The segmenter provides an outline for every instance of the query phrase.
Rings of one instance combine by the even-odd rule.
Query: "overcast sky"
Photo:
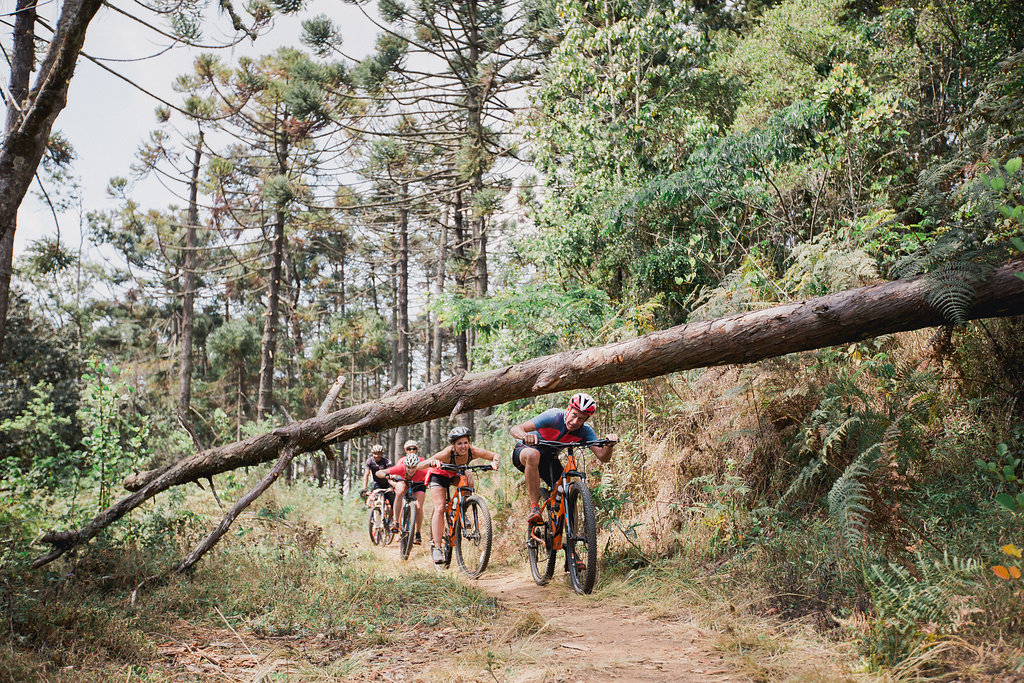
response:
[[[112,208],[105,191],[109,178],[129,175],[136,150],[157,124],[154,112],[159,102],[82,57],[71,84],[67,106],[53,126],[68,138],[78,155],[72,170],[82,185],[85,211]],[[104,7],[90,25],[84,51],[92,57],[139,61],[104,62],[157,95],[177,104],[181,97],[170,88],[175,77],[191,69],[191,63],[200,50],[178,48],[149,59],[140,59],[161,52],[170,41]],[[372,51],[377,31],[358,8],[341,0],[318,0],[299,16],[278,18],[270,31],[253,43],[247,40],[234,48],[217,51],[222,61],[233,65],[240,56],[266,54],[283,45],[300,46],[301,18],[322,14],[330,16],[342,28],[344,52],[358,59]],[[15,245],[16,254],[20,254],[31,241],[56,233],[55,221],[48,206],[36,197],[38,186],[34,184],[19,213]],[[79,240],[79,216],[75,213],[60,216],[61,239],[76,248]],[[227,42],[224,31],[231,25],[223,15],[212,26],[204,27],[204,43]],[[162,196],[154,189],[149,196],[136,197],[144,206],[162,208],[174,200],[168,195]],[[56,0],[40,2],[40,15],[55,12]],[[6,50],[10,44],[10,29],[4,26],[3,46]],[[0,62],[4,83],[10,81],[6,63]],[[129,8],[131,4],[120,0],[118,6]],[[0,6],[13,7],[13,2],[2,2]],[[371,5],[366,10],[376,16]]]

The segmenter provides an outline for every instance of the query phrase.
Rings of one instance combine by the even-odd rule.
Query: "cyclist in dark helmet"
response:
[[[384,447],[376,443],[371,449],[371,457],[366,460],[364,471],[364,492],[368,493],[367,505],[372,507],[375,495],[384,495],[389,503],[387,510],[391,510],[395,500],[395,492],[390,483],[375,476],[378,470],[385,470],[393,465],[386,456]],[[391,520],[385,520],[388,524]]]
[[[552,408],[528,421],[511,428],[510,433],[518,441],[513,450],[512,459],[513,465],[525,474],[529,504],[528,522],[532,524],[541,521],[541,513],[538,503],[541,478],[552,488],[563,471],[557,450],[536,445],[539,440],[556,441],[562,443],[573,443],[596,440],[596,432],[585,422],[596,412],[596,401],[589,394],[577,393],[571,397],[566,410]],[[610,462],[615,444],[602,447],[591,446],[590,450],[604,463]],[[610,433],[604,437],[611,441],[618,441],[618,434]]]
[[[441,548],[441,541],[444,525],[443,512],[449,487],[455,482],[452,474],[436,466],[442,463],[461,465],[467,465],[474,459],[479,458],[490,461],[493,469],[497,471],[499,464],[499,454],[471,445],[471,431],[465,426],[456,426],[448,432],[449,445],[419,465],[420,469],[426,469],[428,474],[427,486],[433,507],[431,523],[432,543],[432,558],[435,563],[444,562],[444,554]]]

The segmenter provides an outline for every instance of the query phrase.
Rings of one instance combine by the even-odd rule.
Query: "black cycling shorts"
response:
[[[540,453],[540,457],[538,468],[540,478],[547,483],[549,487],[553,488],[556,482],[561,475],[564,469],[559,459],[557,450],[529,446],[519,441],[514,448],[512,455],[512,461],[514,466],[521,472],[525,472],[525,468],[520,459],[520,453],[523,449],[528,447],[537,449]]]
[[[394,489],[389,486],[374,486],[372,493],[375,493],[379,491],[383,491],[383,495],[389,503],[393,504],[395,499],[395,493]],[[378,493],[377,495],[382,495]]]
[[[427,481],[427,487],[439,486],[444,488],[448,488],[455,483],[455,478],[452,476],[447,476],[441,475],[435,472],[430,474]]]
[[[413,493],[424,492],[426,491],[426,482],[412,482],[410,488]]]

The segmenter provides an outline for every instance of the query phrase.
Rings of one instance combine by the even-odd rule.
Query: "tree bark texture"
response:
[[[269,414],[273,401],[273,386],[278,322],[280,305],[280,290],[285,237],[285,212],[278,210],[275,215],[275,234],[268,293],[268,303],[261,345],[261,362],[257,410],[257,419],[262,420]]]
[[[191,424],[191,390],[193,362],[194,305],[196,284],[197,231],[198,215],[198,186],[204,135],[201,129],[197,136],[189,187],[188,224],[186,228],[185,248],[183,270],[183,301],[178,405],[177,409],[179,418]]]
[[[79,531],[47,533],[42,540],[55,546],[54,552],[36,561],[36,567],[52,560],[66,549],[91,539],[99,530],[162,490],[244,466],[252,466],[277,458],[285,447],[300,453],[365,434],[544,394],[644,379],[693,368],[741,363],[947,323],[940,312],[928,304],[927,284],[921,279],[889,282],[710,321],[685,324],[608,345],[549,355],[492,371],[456,376],[421,390],[397,394],[293,424],[225,446],[207,450],[163,468],[130,476],[124,485],[134,493],[120,500]],[[1024,260],[1015,260],[995,270],[977,289],[969,319],[1024,314],[1024,280],[1016,275],[1024,270]]]
[[[46,148],[54,121],[66,105],[68,90],[89,24],[103,4],[103,0],[66,0],[63,5],[56,29],[39,69],[34,86],[22,102],[22,110],[18,126],[6,134],[0,152],[0,240],[15,227],[15,220],[18,209],[26,194]]]
[[[34,42],[37,0],[17,0],[11,55],[9,90],[11,99],[7,106],[4,133],[5,142],[18,129],[24,109],[27,105],[27,97],[32,70],[35,60]],[[13,269],[14,238],[16,229],[17,210],[4,217],[0,229],[0,301],[0,359],[3,359],[3,347],[10,296],[10,285]]]

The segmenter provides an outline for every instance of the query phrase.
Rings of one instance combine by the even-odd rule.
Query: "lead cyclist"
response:
[[[585,422],[596,412],[597,405],[593,397],[585,393],[577,393],[570,398],[567,410],[552,408],[528,421],[511,428],[510,434],[518,440],[512,452],[512,464],[525,475],[529,502],[528,523],[533,524],[541,521],[541,512],[538,504],[541,478],[552,488],[563,470],[556,450],[536,445],[539,440],[556,441],[562,443],[574,443],[597,440],[595,430]],[[611,461],[615,443],[603,447],[593,446],[589,448],[602,463]],[[605,438],[610,441],[618,442],[618,435],[610,432]]]

